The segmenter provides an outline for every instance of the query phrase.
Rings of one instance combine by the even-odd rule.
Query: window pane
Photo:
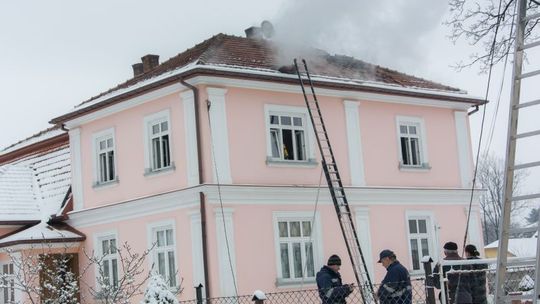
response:
[[[109,241],[107,240],[103,240],[102,243],[102,254],[105,255],[109,254],[110,253],[109,246]]]
[[[302,119],[299,117],[295,117],[294,116],[293,121],[294,126],[302,126]]]
[[[280,158],[280,149],[279,134],[279,130],[277,129],[272,129],[270,130],[271,136],[271,143],[272,157],[276,158]]]
[[[100,182],[104,182],[107,181],[106,161],[106,153],[101,153],[99,156],[99,166]]]
[[[158,270],[159,274],[163,276],[163,278],[166,278],[165,258],[165,254],[164,252],[160,252],[159,254],[158,252]]]
[[[109,244],[110,249],[110,253],[113,254],[117,252],[116,240],[114,239],[110,239]]]
[[[401,125],[400,126],[400,133],[403,134],[407,134],[407,126]]]
[[[300,222],[290,222],[290,236],[293,237],[300,237],[301,235],[300,226]]]
[[[109,151],[108,154],[108,180],[113,180],[115,179],[114,162],[114,151]]]
[[[112,285],[114,286],[118,286],[118,270],[117,259],[113,259],[111,260],[112,264]]]
[[[410,134],[417,134],[416,126],[410,126],[408,127],[409,133]]]
[[[152,128],[152,134],[158,134],[160,132],[159,128],[159,124],[155,124],[157,125],[153,125]]]
[[[307,277],[313,277],[315,276],[315,272],[313,254],[313,246],[311,242],[305,244],[305,248],[306,264]]]
[[[409,223],[409,232],[412,233],[417,233],[417,229],[416,220],[410,220],[408,221]]]
[[[154,169],[158,169],[161,168],[161,155],[160,140],[159,138],[156,138],[152,139],[153,159],[153,167]]]
[[[162,137],[162,141],[163,147],[162,146],[163,156],[163,167],[167,167],[170,166],[170,154],[169,139],[169,135],[166,135]]]
[[[418,243],[416,239],[411,239],[411,252],[413,265],[413,269],[416,270],[420,269]]]
[[[164,230],[163,232],[162,230],[157,232],[157,246],[160,247],[164,246],[165,245],[165,241]]]
[[[425,238],[421,239],[422,256],[427,256],[429,255],[429,251],[428,240],[427,238]]]
[[[293,152],[294,153],[293,145],[292,130],[283,129],[282,131],[283,143],[283,159],[289,160],[293,160],[294,158]]]
[[[174,244],[173,239],[173,233],[172,229],[167,229],[166,232],[166,244],[168,245],[172,245]]]
[[[427,233],[426,220],[418,220],[419,230],[420,233]]]
[[[289,255],[288,244],[286,243],[281,243],[280,246],[281,265],[282,273],[282,277],[285,278],[290,278],[290,272]]]
[[[406,137],[402,137],[400,138],[401,144],[401,151],[402,155],[403,165],[410,165],[411,163],[409,155],[409,139]]]
[[[410,139],[411,143],[411,146],[412,162],[413,165],[418,165],[422,164],[420,162],[419,147],[419,143],[417,138],[412,138]]]
[[[169,286],[174,287],[172,286],[176,286],[176,268],[174,258],[174,251],[169,251],[168,254],[168,263],[169,267],[168,271],[169,281]]]
[[[102,140],[104,141],[100,141],[99,144],[99,149],[102,150],[106,149],[106,141]]]
[[[296,148],[296,160],[304,160],[306,159],[305,152],[305,146],[304,135],[304,131],[299,130],[295,130]]]
[[[291,124],[291,117],[287,116],[281,116],[281,123],[282,125],[286,125],[290,126]]]
[[[302,224],[302,235],[307,237],[311,236],[311,223],[308,221],[303,221]]]
[[[103,270],[104,278],[107,282],[107,284],[111,284],[110,279],[110,269],[109,262],[110,261],[106,260],[104,261],[103,262]]]
[[[107,140],[107,148],[112,148],[113,146],[113,140],[114,139],[110,138],[108,139]]]
[[[287,226],[288,228],[287,222],[279,222],[278,224],[279,232],[279,236],[282,237],[288,237],[288,231]]]
[[[278,125],[279,123],[278,116],[272,115],[270,117],[270,124],[274,124]]]
[[[164,122],[162,122],[161,125],[161,132],[164,132],[168,130],[168,122],[166,121]]]
[[[299,278],[303,277],[302,272],[302,264],[301,247],[301,243],[293,243],[293,254],[294,272],[294,276],[295,278]]]

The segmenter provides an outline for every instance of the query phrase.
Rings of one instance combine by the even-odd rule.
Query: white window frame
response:
[[[93,177],[94,181],[93,185],[98,186],[105,185],[118,182],[118,173],[117,169],[118,155],[116,147],[115,128],[110,128],[94,133],[92,136],[93,162]],[[112,149],[106,148],[105,152],[113,151],[114,159],[113,157],[114,165],[113,169],[114,171],[114,177],[112,180],[102,181],[100,177],[101,173],[100,160],[99,161],[101,151],[99,146],[99,142],[108,139],[112,139]]]
[[[9,280],[11,283],[11,287],[7,287],[1,288],[0,301],[1,304],[13,304],[17,302],[16,299],[16,294],[14,285],[15,283],[15,267],[13,263],[5,262],[0,264],[0,270],[4,276],[5,272],[4,271],[4,267],[8,267],[8,278],[11,277]],[[7,302],[6,299],[6,291],[7,293]],[[9,268],[11,267],[11,274],[9,269]]]
[[[150,262],[150,266],[154,265],[154,271],[159,274],[158,254],[163,252],[167,253],[172,250],[174,259],[175,269],[174,286],[168,286],[172,289],[180,287],[179,276],[179,268],[177,255],[178,251],[177,246],[175,220],[167,220],[163,221],[149,224],[147,227],[148,248],[152,248],[151,257],[149,260]],[[172,229],[172,235],[173,245],[167,245],[162,248],[158,247],[157,242],[157,231],[167,230],[168,229]],[[166,272],[169,268],[169,262],[167,257],[164,262],[166,263],[165,268]],[[171,283],[168,276],[164,278],[165,281]],[[166,253],[166,258],[168,255]]]
[[[318,270],[323,264],[323,253],[321,225],[320,216],[318,212],[313,216],[314,213],[309,211],[279,211],[273,213],[274,241],[274,246],[276,257],[277,285],[280,286],[289,286],[300,285],[303,283],[315,283],[315,276]],[[310,221],[312,234],[311,239],[313,250],[314,277],[307,277],[304,271],[306,264],[302,265],[303,278],[283,278],[280,247],[281,239],[279,235],[279,221],[285,221],[289,222],[296,221]],[[293,267],[292,250],[289,254],[291,277],[293,272],[292,267]],[[306,261],[304,251],[302,251],[302,258],[304,263]]]
[[[427,145],[427,137],[424,119],[419,117],[403,116],[396,116],[396,126],[397,142],[399,165],[399,169],[430,169]],[[419,149],[420,165],[405,165],[402,155],[401,142],[401,132],[400,127],[401,125],[416,126],[418,135],[416,136],[419,140]]]
[[[306,164],[311,165],[316,164],[315,156],[314,133],[309,116],[308,110],[303,107],[280,105],[266,104],[264,108],[264,118],[266,129],[266,139],[267,150],[266,154],[267,158],[267,163],[300,164]],[[301,128],[291,126],[291,129],[300,129],[304,130],[305,150],[306,160],[286,160],[281,157],[277,158],[272,156],[272,140],[270,132],[271,128],[270,119],[270,115],[274,115],[281,116],[279,115],[301,117],[303,122],[303,127]]]
[[[144,117],[144,122],[143,126],[144,132],[144,144],[145,164],[145,168],[144,170],[145,174],[149,174],[161,172],[170,170],[175,168],[174,164],[173,141],[172,127],[171,123],[170,114],[170,109],[164,110]],[[152,138],[153,140],[152,131],[152,126],[163,122],[167,122],[168,126],[168,131],[160,133],[160,136],[168,135],[169,139],[169,165],[164,167],[158,168],[154,168],[153,164],[153,160],[154,156],[153,153]]]
[[[109,282],[111,282],[113,268],[112,267],[112,260],[116,259],[117,263],[117,272],[116,274],[118,281],[120,276],[120,270],[121,264],[119,255],[118,250],[121,249],[118,238],[118,234],[116,230],[107,231],[94,234],[94,249],[98,256],[97,257],[103,261],[110,262],[109,275],[110,273]],[[105,258],[102,246],[102,241],[114,239],[116,244],[116,252],[113,254],[109,254]],[[99,286],[98,277],[99,271],[98,267],[104,267],[100,265],[96,265],[95,269],[96,277],[96,286]]]
[[[405,226],[407,233],[407,244],[410,269],[410,273],[413,275],[423,274],[424,270],[421,261],[422,258],[421,253],[421,244],[422,243],[418,242],[419,250],[419,269],[413,269],[413,260],[411,243],[411,239],[417,239],[424,238],[421,236],[414,236],[410,233],[409,224],[409,220],[426,220],[426,229],[427,231],[424,236],[428,238],[428,251],[430,256],[434,260],[438,260],[438,252],[436,249],[436,238],[435,227],[437,226],[433,212],[429,211],[418,211],[406,211],[405,220]]]

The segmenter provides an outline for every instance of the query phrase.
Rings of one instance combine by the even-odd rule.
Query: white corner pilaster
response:
[[[229,208],[216,208],[214,210],[215,216],[218,256],[221,296],[225,297],[237,295],[235,290],[237,273],[236,270],[235,253],[235,249],[233,217],[233,209]]]
[[[189,90],[180,94],[183,103],[184,115],[185,142],[186,150],[186,158],[187,170],[186,170],[188,186],[193,186],[199,184],[198,160],[196,130],[195,109],[194,96],[193,91]]]
[[[211,104],[209,111],[211,132],[212,134],[212,152],[215,158],[215,167],[213,171],[214,178],[214,182],[229,184],[232,183],[230,168],[228,133],[226,110],[225,101],[226,89],[218,88],[207,88],[208,98]],[[216,167],[219,176],[216,175]]]
[[[83,209],[83,197],[82,174],[81,141],[80,128],[76,128],[69,131],[69,139],[71,158],[71,173],[72,183],[73,205],[73,210],[75,211]]]
[[[456,134],[457,140],[458,156],[460,172],[461,182],[461,186],[464,188],[470,188],[472,185],[472,159],[468,128],[467,123],[468,116],[467,112],[463,111],[454,111],[455,119]]]
[[[475,245],[479,249],[484,247],[483,241],[483,237],[481,233],[481,226],[480,222],[479,211],[477,207],[473,206],[471,210],[468,233],[468,243]],[[465,212],[467,216],[469,208],[465,207]]]
[[[202,293],[205,294],[205,279],[204,272],[203,251],[202,234],[201,219],[201,215],[199,211],[194,211],[189,213],[190,217],[191,227],[192,255],[193,279],[193,287],[199,286],[199,283],[203,285]]]
[[[346,123],[349,160],[351,183],[352,186],[366,186],[362,149],[360,124],[359,111],[360,102],[345,100],[344,103]]]
[[[374,280],[374,271],[372,253],[370,225],[369,214],[369,208],[365,207],[359,207],[355,209],[356,229],[360,244],[371,280]]]

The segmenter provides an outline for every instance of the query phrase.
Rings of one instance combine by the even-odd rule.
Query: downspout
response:
[[[204,192],[200,190],[199,194],[200,204],[201,228],[202,240],[203,262],[204,275],[205,279],[204,285],[205,289],[205,295],[206,299],[210,299],[210,292],[208,264],[207,228],[206,223],[206,198]],[[195,111],[196,137],[197,145],[198,165],[199,185],[204,184],[203,169],[202,143],[201,136],[201,131],[199,115],[200,111],[199,98],[199,89],[196,87],[188,83],[181,77],[180,83],[193,91]]]
[[[474,109],[472,111],[468,112],[468,116],[469,116],[479,111],[479,107],[477,104]]]

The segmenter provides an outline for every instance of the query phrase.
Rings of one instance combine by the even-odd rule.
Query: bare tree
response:
[[[451,29],[450,39],[455,42],[461,39],[468,41],[471,45],[478,46],[482,51],[471,54],[468,61],[458,63],[456,68],[460,69],[474,65],[479,64],[481,71],[487,71],[491,64],[491,54],[493,54],[493,64],[496,64],[504,60],[507,55],[513,52],[514,46],[515,28],[514,24],[516,17],[516,10],[517,0],[449,0],[451,17],[446,23]],[[536,40],[539,36],[539,19],[528,23],[525,32],[525,36],[526,40]],[[527,9],[529,15],[540,11],[540,0],[527,0]]]
[[[486,156],[481,160],[478,168],[477,177],[478,186],[487,192],[480,198],[480,206],[483,218],[484,240],[486,244],[498,239],[499,235],[499,226],[502,215],[502,210],[504,202],[504,181],[505,169],[503,160],[493,156]],[[515,195],[518,195],[520,191],[520,186],[524,181],[527,176],[527,171],[515,171],[513,189]],[[512,206],[512,214],[526,207],[526,202],[515,202]]]

